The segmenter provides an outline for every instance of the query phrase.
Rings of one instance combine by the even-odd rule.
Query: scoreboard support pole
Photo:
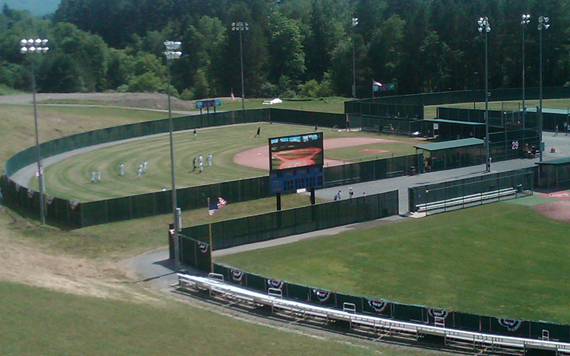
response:
[[[315,205],[316,201],[315,194],[315,189],[314,187],[310,189],[310,199],[311,205]]]
[[[281,209],[281,193],[277,193],[276,196],[277,211],[280,211]]]

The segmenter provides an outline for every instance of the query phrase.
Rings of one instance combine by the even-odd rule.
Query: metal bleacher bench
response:
[[[553,351],[557,354],[570,354],[570,343],[551,340],[543,334],[542,339],[535,339],[505,336],[449,328],[443,323],[437,323],[433,325],[425,323],[400,321],[376,315],[358,313],[355,304],[344,302],[342,310],[329,307],[314,305],[296,300],[284,299],[280,290],[276,288],[271,288],[265,293],[253,291],[236,285],[225,283],[223,276],[219,274],[211,273],[207,277],[203,277],[185,274],[178,274],[178,288],[190,291],[209,291],[212,297],[221,298],[227,302],[251,304],[271,307],[271,310],[285,312],[294,317],[302,319],[320,319],[327,323],[338,321],[347,322],[351,329],[369,329],[375,335],[380,332],[420,335],[433,335],[442,337],[447,342],[461,342],[482,348],[491,347],[513,348],[524,351],[532,348]]]
[[[513,195],[516,195],[520,190],[513,188],[504,188],[502,189],[486,192],[479,193],[442,200],[426,203],[416,205],[416,212],[423,212],[457,206],[465,204],[470,204],[492,199],[496,199]]]

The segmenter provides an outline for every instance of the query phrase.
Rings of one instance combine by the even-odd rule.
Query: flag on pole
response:
[[[233,87],[231,90],[231,97],[232,101],[235,101],[235,95],[234,97]]]
[[[211,202],[209,205],[209,215],[211,216],[215,214],[218,210],[218,206],[217,202]]]
[[[379,82],[373,80],[373,91],[376,92],[382,90],[382,88],[383,84]]]
[[[227,203],[227,202],[224,198],[220,197],[219,197],[217,202],[209,202],[209,215],[214,215],[218,210],[220,208],[226,205]]]

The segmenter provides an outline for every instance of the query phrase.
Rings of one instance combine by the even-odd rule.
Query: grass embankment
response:
[[[307,240],[294,244],[221,257],[222,262],[262,275],[340,292],[466,312],[503,317],[570,323],[570,309],[566,301],[570,291],[570,264],[566,263],[570,250],[567,239],[568,224],[547,219],[527,207],[516,204],[499,203],[436,215],[431,217],[316,239]]]
[[[379,348],[375,345],[360,346],[331,341],[328,337],[311,337],[241,321],[176,302],[148,304],[128,302],[89,297],[82,297],[9,283],[0,283],[0,297],[3,302],[0,351],[3,356],[20,355],[150,355],[178,354],[195,355],[316,355],[376,355]],[[394,355],[426,355],[425,352],[396,349],[391,347],[383,347],[381,351]]]

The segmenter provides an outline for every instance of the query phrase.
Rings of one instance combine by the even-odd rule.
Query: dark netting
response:
[[[398,210],[398,192],[394,191],[381,194],[342,200],[294,209],[283,210],[275,212],[218,222],[211,224],[214,248],[215,250],[297,234],[335,226],[376,219],[397,214]],[[183,233],[201,241],[209,241],[209,225],[201,225],[183,229]]]
[[[131,197],[132,207],[131,205],[132,210],[133,218],[140,218],[152,216],[154,215],[153,198],[153,193],[146,194],[138,195]]]
[[[271,109],[271,122],[287,123],[305,125],[313,127],[316,125],[319,127],[335,127],[344,128],[346,125],[346,116],[343,114],[337,114],[314,112],[280,109]]]
[[[109,223],[107,206],[107,201],[95,201],[97,202],[82,203],[83,217],[83,223],[87,226],[101,224]]]
[[[123,221],[127,220],[132,219],[131,206],[131,197],[122,197],[124,198],[119,198],[107,200],[108,221],[111,222]]]

